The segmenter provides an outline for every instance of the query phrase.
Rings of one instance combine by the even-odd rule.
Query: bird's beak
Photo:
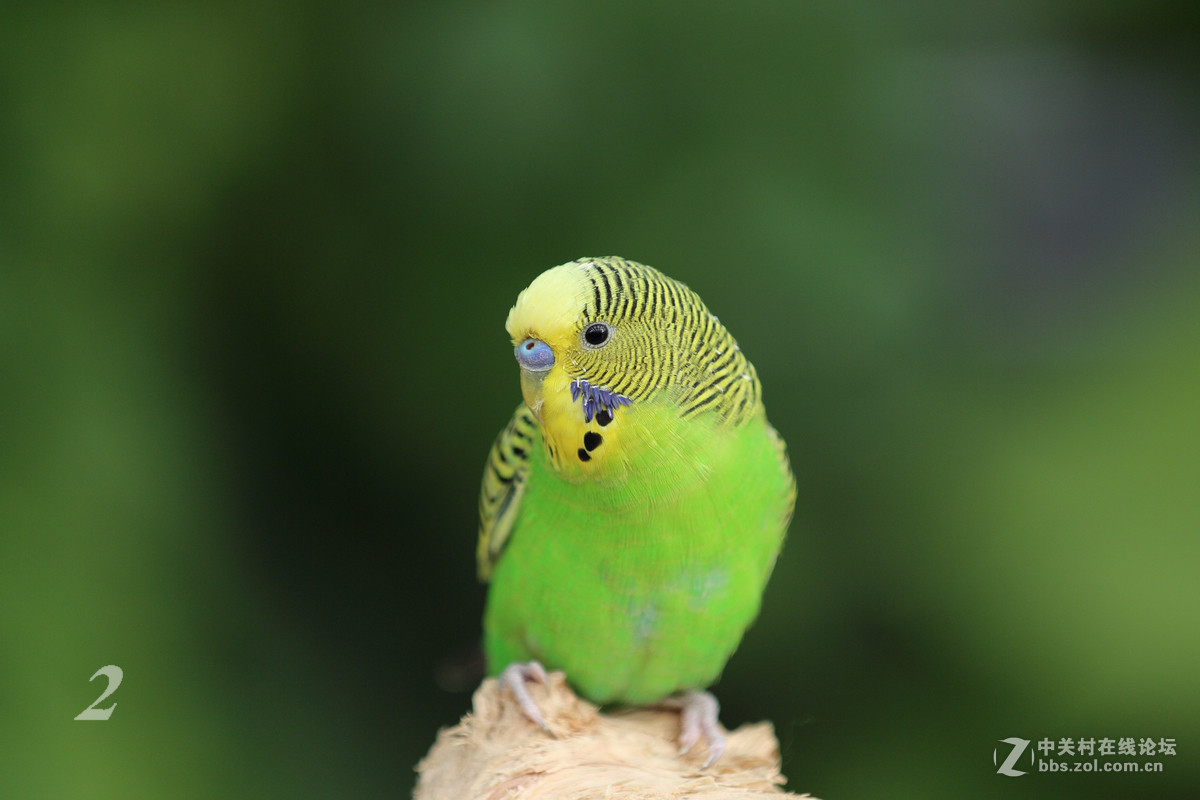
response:
[[[543,398],[542,385],[546,376],[554,365],[556,360],[552,348],[542,340],[529,336],[515,346],[514,355],[520,366],[522,393],[527,405],[540,421]]]
[[[541,421],[541,410],[543,402],[543,382],[548,371],[534,372],[522,368],[520,375],[522,394],[526,404],[536,417]]]

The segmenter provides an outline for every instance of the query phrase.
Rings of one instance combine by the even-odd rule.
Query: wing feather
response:
[[[518,407],[508,425],[499,435],[491,448],[483,474],[479,503],[480,524],[477,551],[477,572],[480,580],[486,582],[509,540],[519,509],[528,476],[531,451],[538,443],[537,421],[525,404]]]
[[[797,487],[794,475],[791,469],[785,442],[775,429],[768,423],[766,427],[775,449],[779,467],[785,477],[787,492],[781,529],[781,536],[785,535],[793,516],[797,495]]]

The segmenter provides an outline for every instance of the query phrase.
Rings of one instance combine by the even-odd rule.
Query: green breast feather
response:
[[[563,669],[581,694],[597,702],[650,703],[685,689],[702,689],[716,680],[755,616],[792,513],[796,493],[783,442],[766,420],[756,374],[728,333],[690,290],[653,269],[619,259],[586,259],[549,270],[523,293],[509,318],[526,400],[493,446],[484,475],[480,504],[479,574],[491,581],[484,624],[489,671],[495,675],[511,663],[537,660],[550,669]]]

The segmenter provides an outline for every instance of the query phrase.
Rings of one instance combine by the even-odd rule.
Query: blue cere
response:
[[[555,360],[553,351],[545,342],[532,338],[527,338],[515,347],[514,352],[516,358],[522,368],[531,371],[539,372],[547,370],[554,366]]]
[[[610,417],[614,415],[617,408],[621,406],[631,406],[633,402],[630,398],[607,389],[593,386],[585,379],[574,379],[570,385],[570,389],[573,401],[582,398],[582,405],[585,422],[590,422],[596,414],[602,411],[607,412]]]

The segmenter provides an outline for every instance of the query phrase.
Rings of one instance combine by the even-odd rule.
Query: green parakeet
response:
[[[481,485],[478,575],[490,583],[484,622],[484,642],[489,671],[514,693],[528,717],[546,727],[524,683],[545,678],[544,668],[561,669],[580,694],[598,703],[669,704],[682,709],[680,753],[706,737],[710,764],[725,745],[717,723],[717,702],[704,689],[715,681],[756,615],[794,508],[795,486],[783,440],[767,422],[756,372],[729,333],[692,290],[652,268],[616,257],[581,259],[547,270],[520,294],[505,323],[515,347],[524,401],[491,449]]]

